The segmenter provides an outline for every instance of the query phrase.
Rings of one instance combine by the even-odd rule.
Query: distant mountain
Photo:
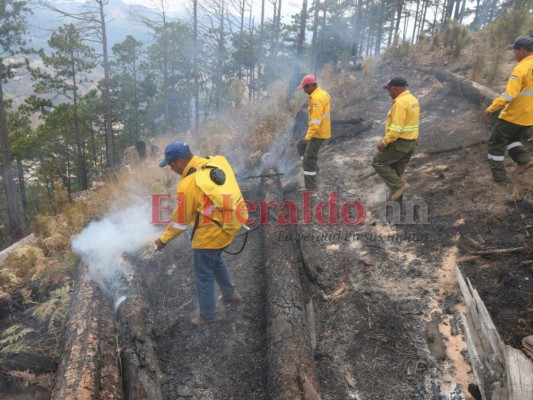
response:
[[[111,48],[114,44],[122,42],[130,34],[146,45],[151,43],[152,39],[147,28],[135,21],[131,14],[132,7],[120,0],[110,0],[105,9],[106,15],[108,43],[108,50],[111,58],[112,54]],[[47,43],[52,34],[58,27],[70,22],[76,24],[75,20],[69,19],[56,12],[48,10],[30,3],[32,14],[28,16],[27,46],[37,49],[43,48],[46,52],[48,48]],[[13,100],[16,108],[27,96],[33,93],[33,82],[25,69],[21,68],[13,79],[6,83],[4,90],[5,97]],[[72,1],[58,1],[53,4],[59,9],[72,13],[80,13],[83,9],[83,3]],[[98,67],[90,73],[90,81],[81,87],[82,93],[94,88],[99,80],[103,78],[102,68]],[[156,13],[151,9],[141,5],[135,5],[135,12],[156,19]],[[29,56],[33,66],[42,66],[40,59],[35,53]],[[100,43],[88,42],[99,55],[102,51]]]
[[[105,8],[106,16],[109,51],[114,44],[121,42],[129,35],[133,36],[138,40],[145,44],[150,43],[152,39],[146,27],[136,22],[130,13],[132,7],[120,0],[110,0]],[[28,19],[28,35],[31,40],[31,45],[35,48],[46,48],[47,44],[52,32],[60,26],[70,22],[76,24],[76,20],[70,20],[55,12],[33,5],[32,9],[33,13]],[[76,2],[66,2],[58,1],[54,3],[57,8],[72,13],[80,12],[83,8],[83,4]],[[151,16],[156,17],[155,12],[151,9],[141,5],[135,5],[136,12],[140,12],[145,16]],[[97,52],[101,51],[97,43],[91,43]]]

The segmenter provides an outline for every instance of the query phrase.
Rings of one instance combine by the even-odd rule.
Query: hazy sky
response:
[[[283,18],[287,23],[291,15],[295,14],[300,12],[303,3],[302,0],[290,0],[282,2],[282,10]],[[182,12],[192,7],[192,0],[164,0],[168,6],[168,10],[171,12]],[[160,0],[121,0],[128,4],[141,4],[148,7],[160,4]],[[253,9],[252,7],[253,14],[256,18],[260,18],[261,8],[261,0],[252,0],[253,4]],[[271,0],[267,0],[265,6],[265,11],[266,15],[265,18],[272,18],[272,7]]]

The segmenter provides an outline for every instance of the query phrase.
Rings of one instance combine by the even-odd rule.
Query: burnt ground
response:
[[[477,144],[490,136],[490,128],[481,118],[482,107],[467,100],[446,84],[411,67],[400,67],[377,71],[375,92],[361,98],[355,81],[352,99],[344,99],[342,104],[333,97],[333,118],[345,119],[361,117],[374,123],[372,129],[349,138],[351,126],[335,127],[349,136],[332,141],[321,150],[319,183],[326,201],[330,191],[336,194],[339,208],[347,202],[359,201],[365,211],[364,221],[356,226],[343,222],[341,217],[329,224],[298,224],[298,235],[287,235],[276,239],[298,241],[303,266],[300,271],[305,303],[312,299],[315,312],[317,344],[314,355],[322,398],[326,400],[355,399],[470,399],[465,387],[474,381],[463,342],[460,314],[464,309],[454,272],[457,265],[484,300],[505,343],[519,348],[522,337],[532,333],[532,314],[525,311],[526,298],[533,293],[532,255],[526,252],[495,256],[472,256],[472,252],[485,249],[531,246],[529,226],[533,225],[533,172],[511,179],[510,183],[502,186],[483,180],[489,171],[486,161],[486,145]],[[185,237],[179,238],[162,253],[144,261],[149,297],[154,315],[154,332],[157,354],[163,374],[163,395],[167,399],[268,399],[266,315],[263,239],[260,229],[250,233],[246,247],[240,255],[225,257],[244,300],[241,304],[219,304],[220,322],[201,327],[192,326],[189,322],[198,312],[194,286],[190,241]],[[398,212],[386,207],[384,185],[377,176],[369,176],[376,144],[382,136],[390,99],[379,83],[399,74],[404,75],[421,104],[422,116],[419,146],[406,174],[411,187],[404,197],[403,208]],[[288,163],[282,171],[300,170],[293,143],[282,144],[283,152],[270,158]],[[302,197],[296,190],[285,197],[301,205]],[[352,206],[347,214],[352,222],[358,215]],[[451,149],[455,150],[438,154],[433,152]],[[531,142],[523,142],[533,152]],[[508,170],[514,166],[507,160]]]
[[[173,255],[174,262],[160,265],[159,275],[152,286],[152,303],[156,312],[155,329],[158,336],[158,354],[166,379],[163,386],[163,394],[169,399],[191,396],[195,399],[267,399],[266,390],[266,333],[263,261],[261,251],[261,235],[251,233],[248,239],[246,250],[237,257],[226,255],[225,259],[245,300],[242,304],[218,303],[218,315],[221,320],[211,325],[198,327],[191,325],[190,321],[199,312],[195,292],[189,239],[181,239]],[[229,251],[239,251],[243,238],[236,239]]]
[[[385,92],[378,92],[367,102],[371,107],[336,107],[339,118],[362,117],[375,123],[372,129],[355,137],[334,140],[322,150],[320,161],[320,179],[324,200],[329,192],[337,193],[339,204],[358,199],[366,210],[365,222],[355,226],[344,223],[299,225],[299,236],[285,236],[278,240],[298,240],[305,268],[300,272],[306,300],[313,300],[317,321],[317,345],[315,357],[323,399],[434,399],[463,391],[466,398],[471,398],[464,388],[474,380],[464,347],[459,312],[463,310],[454,270],[457,265],[482,296],[504,341],[519,348],[522,337],[532,332],[532,316],[525,311],[526,297],[533,293],[531,267],[522,263],[531,257],[526,253],[493,257],[465,257],[475,250],[524,246],[530,241],[526,227],[532,224],[533,178],[531,174],[515,178],[505,187],[483,180],[489,171],[486,162],[486,146],[478,143],[489,138],[490,128],[481,117],[482,107],[460,97],[444,83],[410,69],[399,69],[379,72],[384,82],[388,76],[403,74],[411,84],[410,89],[420,100],[422,112],[421,135],[418,148],[405,176],[412,186],[404,197],[403,211],[399,214],[384,211],[385,189],[377,176],[361,179],[372,172],[370,164],[379,138],[383,135],[384,123],[390,100]],[[222,321],[206,327],[193,327],[188,322],[197,312],[188,240],[180,239],[171,264],[163,262],[152,286],[160,362],[165,375],[164,393],[166,398],[221,399],[268,399],[266,376],[267,360],[262,242],[260,231],[252,232],[244,253],[236,257],[225,256],[245,301],[238,305],[220,305]],[[287,145],[283,157],[298,164],[293,148]],[[286,196],[301,205],[302,199],[297,191]],[[431,155],[427,153],[459,147],[465,148]],[[309,270],[318,272],[318,278],[309,280]],[[415,203],[419,210],[412,218],[409,213]],[[356,213],[351,209],[349,216],[355,220]]]
[[[532,224],[533,190],[531,174],[516,178],[504,187],[483,180],[489,171],[486,162],[486,146],[478,143],[490,137],[490,127],[481,118],[482,107],[471,103],[434,77],[401,68],[381,71],[380,81],[401,73],[411,82],[411,90],[421,101],[422,125],[419,147],[405,175],[412,186],[404,197],[403,211],[395,217],[384,211],[385,189],[377,176],[360,180],[372,171],[370,164],[377,142],[382,135],[390,98],[380,90],[368,100],[372,107],[351,108],[332,105],[339,118],[362,117],[375,123],[372,129],[355,137],[336,140],[323,148],[320,160],[320,178],[324,201],[329,191],[337,193],[339,206],[347,201],[359,200],[366,210],[364,223],[354,226],[345,223],[298,225],[299,236],[285,236],[277,240],[298,240],[304,265],[301,275],[306,300],[313,300],[317,321],[317,345],[315,357],[323,399],[418,399],[461,398],[459,393],[470,399],[465,387],[474,380],[463,344],[459,311],[463,310],[454,270],[457,265],[482,296],[505,343],[518,347],[523,336],[530,334],[532,318],[525,310],[526,297],[533,292],[531,268],[519,264],[532,257],[526,253],[493,257],[465,257],[475,250],[523,246],[530,240],[525,227]],[[183,397],[195,399],[267,399],[265,323],[262,246],[260,235],[253,232],[242,255],[226,258],[245,301],[239,305],[221,305],[222,321],[206,327],[192,327],[188,322],[197,312],[190,253],[186,239],[181,241],[173,265],[162,265],[153,295],[159,332],[158,346],[162,368],[166,376],[163,392],[168,399]],[[298,162],[292,147],[286,146],[283,157]],[[286,196],[301,205],[303,199],[297,191]],[[427,154],[460,146],[465,148],[439,154]],[[432,336],[432,319],[438,327],[438,339]],[[318,278],[310,280],[308,270],[318,271]],[[413,219],[408,212],[414,207],[421,207]],[[447,349],[443,354],[436,343],[442,340]],[[352,209],[349,216],[355,220],[356,213]]]

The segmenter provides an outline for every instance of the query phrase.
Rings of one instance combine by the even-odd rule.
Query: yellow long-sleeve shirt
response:
[[[308,114],[308,129],[305,138],[308,140],[312,138],[329,139],[331,135],[330,100],[330,96],[326,91],[319,87],[318,87],[309,95]]]
[[[410,92],[408,89],[400,94],[393,100],[393,104],[387,116],[386,131],[385,136],[382,141],[385,146],[399,139],[414,140],[418,138],[419,132],[419,119],[420,109],[418,101]]]
[[[505,92],[500,95],[487,109],[490,113],[505,107],[500,114],[499,118],[518,125],[525,126],[533,126],[533,54],[521,60],[515,67],[507,84]]]
[[[171,217],[171,222],[167,227],[160,239],[163,243],[167,243],[184,232],[188,225],[194,226],[198,215],[199,221],[193,238],[192,245],[192,249],[217,249],[225,247],[231,243],[235,236],[225,231],[213,221],[223,222],[223,215],[221,210],[213,210],[209,217],[205,217],[201,214],[206,208],[206,199],[201,189],[197,186],[195,173],[190,173],[192,168],[199,169],[209,162],[205,159],[194,155],[183,171],[181,179],[178,184],[176,193],[177,205]]]

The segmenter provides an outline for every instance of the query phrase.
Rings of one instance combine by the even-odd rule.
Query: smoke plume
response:
[[[117,300],[124,292],[127,287],[130,265],[127,261],[123,259],[122,254],[138,250],[156,236],[157,231],[155,226],[151,224],[151,214],[148,206],[133,205],[123,210],[107,216],[103,219],[89,224],[82,232],[74,237],[72,241],[72,248],[88,265],[91,276],[102,288],[110,293]]]

